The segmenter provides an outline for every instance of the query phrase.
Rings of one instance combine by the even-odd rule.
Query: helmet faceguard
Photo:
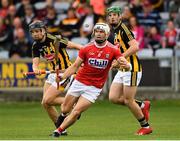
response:
[[[29,25],[29,32],[30,32],[33,39],[38,42],[42,41],[45,37],[46,35],[46,28],[45,24],[41,21],[38,20],[33,22]],[[32,35],[34,34],[33,30],[40,30],[40,33],[37,34],[36,32],[36,35]]]
[[[106,12],[107,16],[107,20],[108,22],[112,27],[113,28],[114,28],[118,25],[122,18],[122,11],[120,7],[116,6],[112,6],[112,7],[107,8]]]
[[[98,29],[102,30],[106,33],[107,39],[110,33],[110,29],[108,24],[104,23],[96,23],[93,29],[93,36],[96,29]]]
[[[96,24],[93,29],[93,35],[92,33],[93,37],[95,33],[95,30],[98,30],[96,29],[104,31],[106,35],[106,38],[102,40],[96,40],[96,39],[94,40],[98,43],[102,43],[106,41],[109,36],[110,32],[110,29],[108,24],[104,23],[96,23]]]

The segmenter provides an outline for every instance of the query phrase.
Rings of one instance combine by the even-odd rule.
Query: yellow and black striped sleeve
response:
[[[129,28],[123,23],[121,24],[122,30],[123,31],[121,37],[122,35],[122,39],[125,43],[126,40],[126,44],[127,43],[132,40],[134,39],[134,35],[130,29],[129,31]]]
[[[40,51],[39,50],[36,42],[34,42],[32,46],[32,56],[33,58],[38,57],[40,57]]]
[[[66,48],[68,44],[68,40],[63,37],[60,35],[55,35],[55,36],[58,40],[60,44],[59,47],[60,48]]]
[[[54,40],[55,43],[56,38],[58,40],[60,44],[59,43],[59,48],[66,48],[68,44],[68,40],[64,38],[60,35],[55,35],[47,34],[47,37]]]
[[[59,40],[60,44],[60,48],[66,48],[68,44],[68,40],[63,38],[62,38]]]

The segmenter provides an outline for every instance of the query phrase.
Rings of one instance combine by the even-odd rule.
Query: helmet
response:
[[[44,23],[42,21],[38,20],[33,22],[29,25],[29,31],[33,30],[34,29],[39,29],[44,28],[45,29],[46,28]]]
[[[118,6],[112,6],[108,8],[107,7],[106,13],[108,14],[112,12],[114,13],[121,14],[122,14],[122,9]]]
[[[93,33],[94,31],[94,30],[98,29],[102,30],[108,35],[110,33],[110,29],[108,24],[104,23],[96,23],[93,29]]]

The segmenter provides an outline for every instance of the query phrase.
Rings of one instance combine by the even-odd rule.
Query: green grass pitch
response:
[[[134,135],[135,131],[139,128],[139,125],[128,109],[127,107],[122,106],[114,105],[107,101],[99,101],[94,104],[89,110],[82,114],[81,119],[68,129],[68,136],[63,136],[57,139],[58,140],[180,140],[180,100],[168,100],[163,101],[153,101],[151,107],[151,112],[150,123],[154,130],[152,134],[144,136],[138,136]],[[35,140],[33,139],[39,140],[43,139],[48,140],[57,140],[48,135],[54,130],[54,126],[48,117],[46,113],[38,102],[22,102],[8,103],[0,102],[0,140]]]

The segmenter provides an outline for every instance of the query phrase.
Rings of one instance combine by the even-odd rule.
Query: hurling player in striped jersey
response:
[[[120,68],[115,76],[111,86],[110,88],[109,97],[110,101],[115,104],[124,105],[128,106],[128,107],[140,124],[141,128],[138,130],[136,134],[140,135],[144,135],[152,133],[152,129],[149,124],[148,121],[149,119],[150,101],[139,101],[135,99],[136,92],[142,76],[142,67],[139,59],[137,55],[136,54],[139,48],[138,43],[134,37],[133,33],[132,32],[122,21],[122,12],[120,7],[116,6],[112,6],[107,9],[107,19],[108,23],[112,26],[111,32],[111,36],[109,36],[109,40],[111,39],[113,44],[119,45],[119,49],[124,57],[132,64],[132,69],[131,71],[127,71],[123,69]],[[115,64],[114,62],[113,65]]]
[[[72,64],[68,54],[66,50],[67,48],[71,48],[80,49],[82,46],[78,44],[72,42],[65,39],[60,35],[53,35],[48,33],[45,26],[44,22],[39,20],[34,20],[29,26],[29,30],[34,41],[32,47],[32,60],[33,64],[32,67],[33,71],[37,74],[40,74],[41,70],[40,69],[40,59],[41,57],[45,59],[50,65],[50,69],[55,71],[58,66],[58,71],[62,73],[66,69]],[[61,123],[62,115],[58,115],[58,113],[55,107],[54,106],[63,104],[64,99],[64,95],[63,97],[64,90],[70,81],[73,80],[73,77],[69,77],[69,78],[65,80],[60,82],[56,82],[56,80],[55,73],[52,73],[48,75],[47,80],[46,80],[44,85],[43,92],[42,104],[44,108],[47,112],[50,118],[53,122],[56,127],[59,127],[60,123]],[[67,135],[67,134],[65,130],[62,134]],[[59,84],[59,88],[58,90],[58,86]],[[58,85],[56,84],[59,83]]]

